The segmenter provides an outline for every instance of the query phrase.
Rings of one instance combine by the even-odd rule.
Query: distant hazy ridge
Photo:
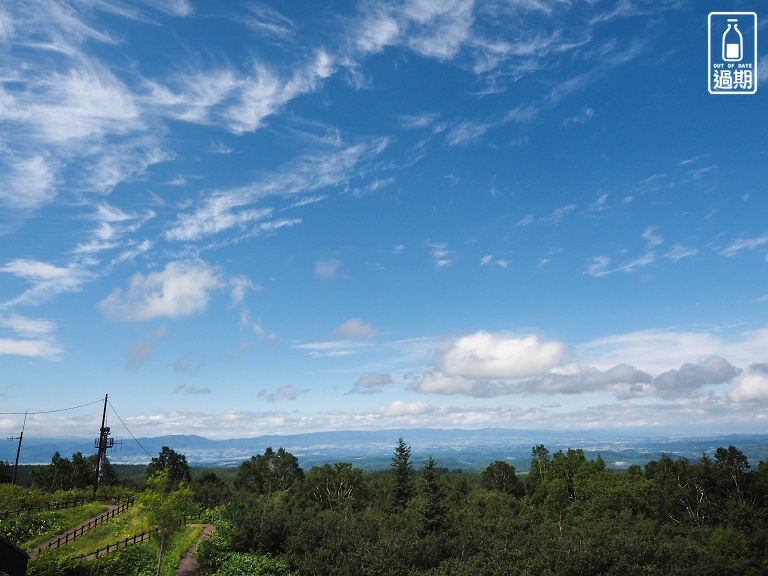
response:
[[[168,436],[138,439],[142,446],[131,438],[116,438],[123,441],[108,456],[114,464],[140,464],[149,462],[151,454],[156,456],[164,445],[186,455],[189,464],[211,466],[234,466],[269,447],[282,447],[297,456],[304,469],[327,462],[347,461],[365,470],[388,468],[394,446],[400,436],[412,447],[412,456],[416,466],[432,455],[440,466],[452,469],[481,470],[494,460],[506,460],[521,471],[528,469],[531,447],[543,443],[551,452],[569,448],[581,448],[590,459],[601,455],[609,467],[621,468],[657,459],[663,454],[695,460],[704,452],[711,454],[716,448],[733,444],[743,451],[754,467],[761,460],[768,460],[768,435],[740,435],[685,437],[634,437],[625,433],[528,431],[499,429],[461,430],[410,429],[402,430],[324,432],[281,436],[275,435],[235,439],[213,440],[197,436]],[[20,460],[21,464],[47,464],[55,452],[67,457],[78,451],[86,455],[94,453],[93,439],[24,437]],[[13,463],[16,445],[8,441],[0,451],[0,459]]]

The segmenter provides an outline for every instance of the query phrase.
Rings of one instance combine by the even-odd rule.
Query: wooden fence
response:
[[[75,559],[82,559],[104,555],[114,552],[122,548],[126,548],[130,545],[137,544],[150,540],[153,535],[157,535],[159,531],[157,528],[152,531],[132,536],[125,539],[114,544],[110,544],[103,548],[75,557]]]
[[[74,559],[84,559],[108,554],[116,551],[122,548],[126,548],[130,545],[137,544],[151,540],[152,537],[156,537],[160,531],[159,527],[150,531],[132,536],[112,544],[110,544],[103,548],[74,557]],[[184,518],[179,523],[180,526],[186,525],[188,519]]]
[[[51,549],[55,549],[73,540],[87,531],[107,521],[130,507],[134,502],[133,499],[93,519],[60,537],[48,543],[47,548]]]
[[[80,498],[68,499],[61,502],[35,506],[9,511],[0,512],[0,519],[8,517],[12,515],[19,515],[23,513],[31,513],[45,511],[52,511],[77,507],[92,503],[103,503],[107,504],[123,502],[133,502],[133,497],[118,499],[100,499],[92,498]]]

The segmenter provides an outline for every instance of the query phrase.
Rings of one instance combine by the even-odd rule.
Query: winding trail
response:
[[[198,565],[194,555],[197,547],[195,544],[187,553],[180,563],[177,570],[178,576],[196,576],[198,573]],[[204,530],[200,538],[201,540],[203,538],[214,530],[214,526],[210,524],[203,524]]]

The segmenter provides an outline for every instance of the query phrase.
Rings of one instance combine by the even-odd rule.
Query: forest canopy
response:
[[[621,471],[610,470],[600,456],[590,460],[581,449],[551,451],[541,444],[532,447],[530,469],[520,473],[505,459],[492,461],[480,475],[446,468],[430,455],[417,455],[422,465],[414,466],[411,448],[401,437],[393,447],[389,469],[367,473],[348,462],[327,463],[305,471],[290,451],[270,448],[242,463],[230,483],[210,469],[193,476],[183,456],[165,447],[146,470],[146,479],[173,478],[173,486],[188,495],[204,521],[215,524],[215,532],[198,544],[197,557],[201,574],[215,576],[254,574],[292,576],[402,576],[677,575],[748,576],[768,573],[768,461],[752,465],[737,446],[723,447],[692,460],[667,456]],[[31,563],[30,576],[106,576],[103,566],[126,566],[124,576],[138,576],[147,560],[135,561],[141,554],[128,548],[107,562]],[[70,460],[57,455],[34,475],[38,488],[51,491],[87,483],[88,459],[76,454]],[[155,489],[156,499],[165,493]]]
[[[644,574],[758,575],[768,571],[768,463],[761,461],[754,469],[737,447],[718,448],[712,457],[704,454],[695,461],[667,456],[619,473],[609,469],[600,457],[589,460],[579,448],[551,453],[544,445],[533,446],[530,471],[522,475],[503,459],[490,463],[476,483],[460,470],[448,471],[431,457],[419,470],[412,467],[410,447],[401,438],[393,449],[390,470],[365,476],[348,462],[314,467],[305,473],[290,452],[269,449],[240,466],[231,501],[215,509],[216,535],[201,545],[198,557],[204,574],[217,574],[235,558],[252,557],[280,558],[298,575],[462,575],[466,576]]]

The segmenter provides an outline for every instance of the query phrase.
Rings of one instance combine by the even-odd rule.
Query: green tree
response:
[[[513,495],[522,495],[522,486],[517,477],[515,467],[502,460],[496,460],[487,466],[483,472],[481,478],[481,486],[487,490],[493,490]]]
[[[221,512],[223,522],[219,528],[220,540],[225,542],[228,550],[240,552],[253,552],[261,554],[278,554],[283,553],[287,539],[290,516],[288,493],[278,492],[268,495],[255,495],[245,492],[237,493],[232,502],[224,506]]]
[[[461,469],[457,469],[453,473],[451,484],[451,499],[456,502],[459,502],[468,496],[472,490],[472,486],[467,475]]]
[[[545,481],[548,472],[551,466],[551,459],[549,450],[542,444],[532,447],[529,472],[525,479],[525,485],[526,493],[531,496],[536,500],[540,499],[536,493]]]
[[[764,517],[768,517],[768,461],[763,461],[759,461],[757,469],[754,473],[754,481],[752,485],[752,492],[756,507]]]
[[[242,463],[239,468],[234,483],[235,489],[249,492],[253,494],[271,494],[277,491],[286,492],[292,488],[297,481],[302,480],[304,475],[303,470],[299,467],[298,460],[294,455],[282,448],[276,452],[269,446],[263,454],[254,456],[249,460]]]
[[[431,455],[426,465],[421,469],[418,488],[417,507],[421,520],[422,533],[430,533],[438,531],[445,527],[448,508],[446,501],[447,493],[447,486]]]
[[[587,460],[581,449],[569,449],[564,454],[561,449],[553,455],[550,469],[547,476],[550,478],[559,478],[565,481],[565,484],[568,500],[573,502],[576,498],[574,480],[577,474],[583,465],[587,464]],[[600,459],[598,467],[604,467],[604,463]]]
[[[211,509],[231,501],[232,493],[226,482],[215,473],[210,471],[206,471],[191,482],[190,487],[194,496],[194,500],[206,509]]]
[[[649,498],[651,506],[660,521],[679,523],[684,522],[702,526],[707,519],[707,513],[708,503],[700,487],[701,478],[697,476],[697,469],[685,458],[673,459],[664,454],[658,461],[648,462],[645,467],[645,475],[649,481]]]
[[[99,483],[100,486],[116,486],[119,482],[119,478],[116,471],[107,457],[105,456],[102,461],[100,468],[101,479]],[[96,462],[99,455],[95,454],[88,457],[91,468],[95,474]],[[91,483],[94,481],[91,478]]]
[[[192,478],[191,469],[187,462],[185,455],[178,453],[167,446],[163,446],[157,458],[153,457],[146,470],[146,474],[148,479],[155,475],[159,471],[167,471],[169,478],[168,485],[173,488],[180,483],[187,485],[191,482]]]
[[[0,483],[10,483],[13,477],[13,466],[9,465],[8,461],[0,461]]]
[[[715,452],[715,461],[719,467],[723,470],[730,480],[733,487],[733,495],[742,504],[744,500],[743,493],[746,480],[746,476],[749,469],[749,463],[747,458],[742,451],[731,444],[727,449],[722,447],[717,448]]]
[[[411,450],[410,446],[406,445],[401,436],[394,450],[390,468],[392,484],[390,497],[391,503],[394,509],[401,510],[405,508],[412,497],[414,493],[414,473],[411,458]]]
[[[160,539],[157,569],[157,576],[159,576],[166,544],[169,537],[183,525],[186,517],[194,513],[193,495],[191,490],[182,481],[174,486],[171,482],[171,469],[161,469],[154,473],[147,481],[147,488],[140,498],[140,503],[146,511],[152,525],[158,529]]]
[[[32,476],[35,486],[45,490],[67,490],[71,488],[71,484],[73,472],[72,462],[67,458],[62,457],[57,450],[54,454],[49,465],[32,470]]]
[[[290,571],[290,567],[285,560],[268,555],[255,554],[251,553],[231,553],[227,558],[221,567],[216,573],[217,576],[299,576],[294,572]]]
[[[353,468],[351,463],[341,462],[333,465],[327,464],[311,468],[304,478],[303,488],[307,498],[316,503],[323,509],[340,509],[353,503],[360,498],[362,490],[362,470]]]
[[[95,468],[91,460],[83,456],[80,451],[72,455],[72,472],[70,484],[71,488],[79,489],[86,488],[94,484]]]

